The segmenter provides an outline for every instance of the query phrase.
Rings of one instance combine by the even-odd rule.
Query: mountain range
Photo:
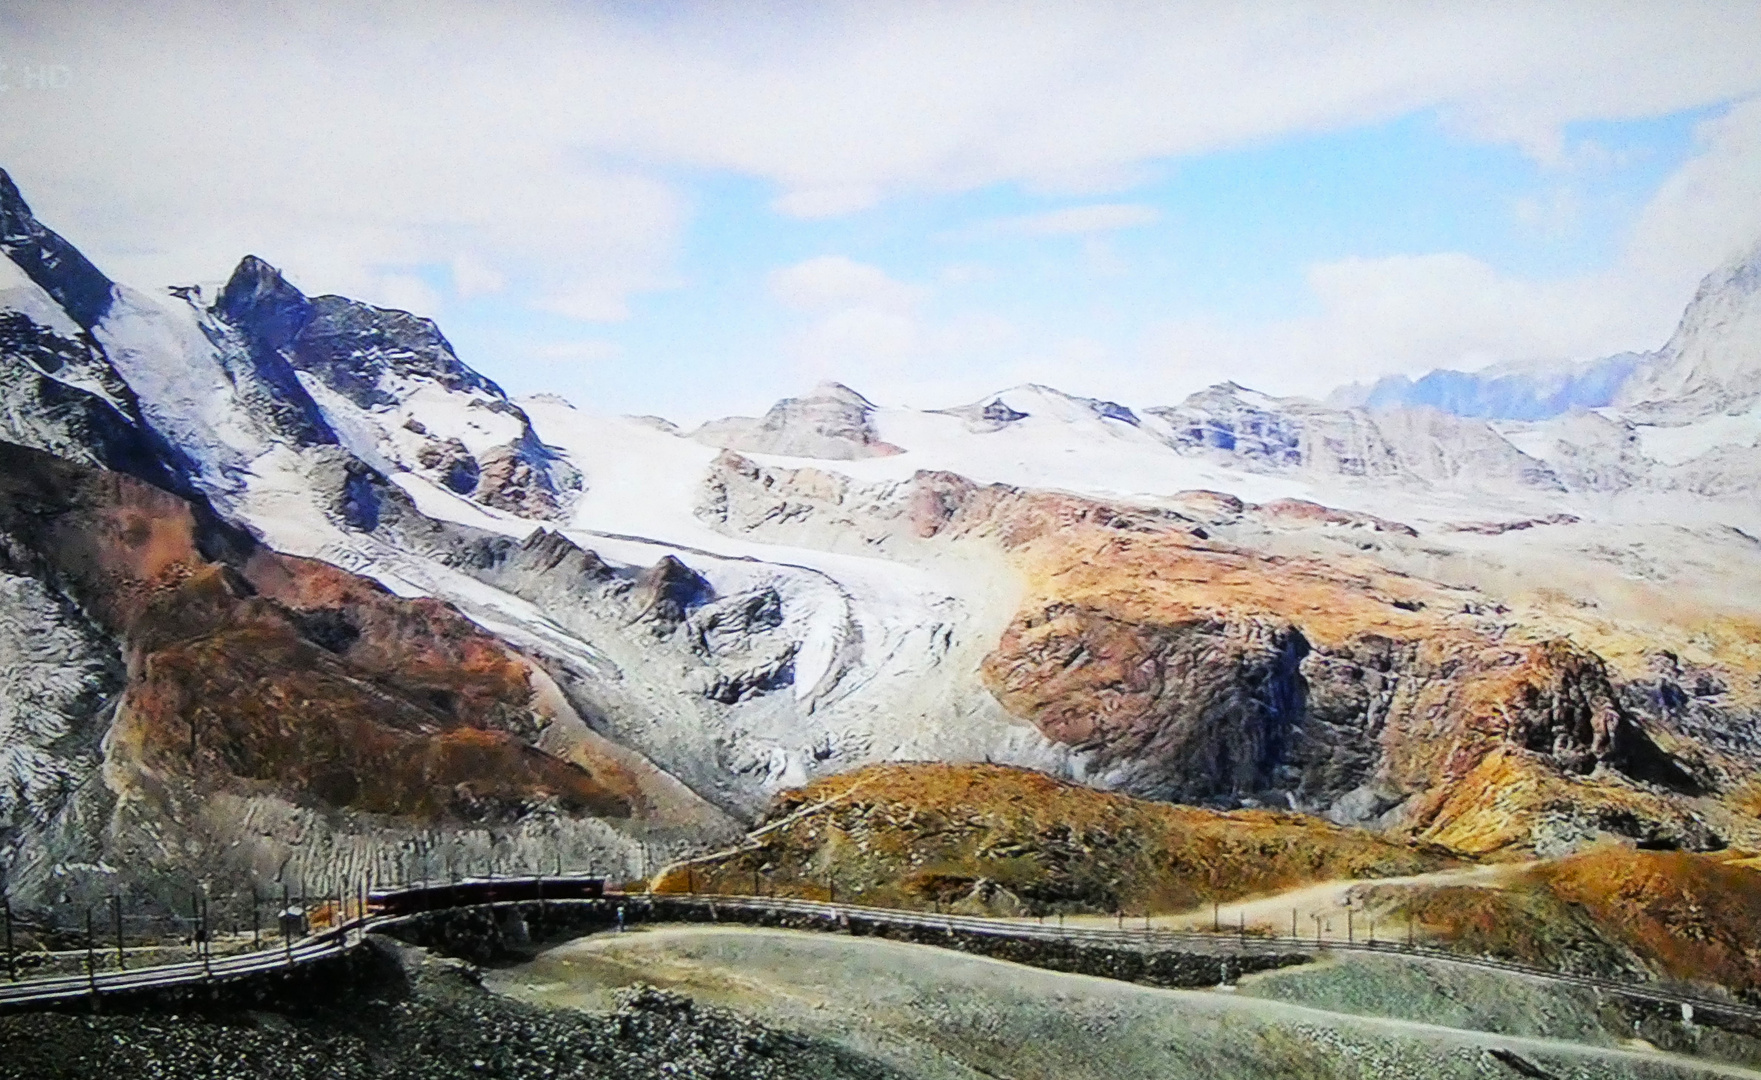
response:
[[[145,889],[439,867],[589,865],[626,877],[739,835],[779,792],[882,761],[1009,764],[1152,800],[1298,812],[1471,859],[1563,854],[1603,840],[1698,851],[1761,845],[1761,247],[1711,274],[1659,350],[1550,372],[1445,373],[1341,391],[1326,402],[1270,396],[1226,380],[1174,404],[1103,401],[1030,384],[936,411],[883,407],[839,383],[688,431],[652,417],[593,417],[548,394],[517,400],[464,363],[433,321],[337,296],[307,297],[264,260],[246,256],[220,288],[119,285],[35,217],[5,174],[0,179],[0,825],[9,896],[50,901]]]

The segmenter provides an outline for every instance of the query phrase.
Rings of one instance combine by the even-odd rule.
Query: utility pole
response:
[[[205,977],[212,979],[211,959],[209,910],[205,890],[199,894],[201,903],[199,908],[200,918],[200,948]]]
[[[98,993],[95,977],[95,954],[91,906],[87,906],[85,913],[86,917],[86,946],[88,983],[95,1004]]]
[[[13,922],[9,898],[0,901],[4,908],[4,918],[8,972],[10,981],[17,982],[17,977],[13,933]]]

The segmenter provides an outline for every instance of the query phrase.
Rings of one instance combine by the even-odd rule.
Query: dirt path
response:
[[[1376,922],[1375,909],[1366,910],[1361,894],[1377,887],[1419,886],[1424,887],[1461,886],[1500,888],[1532,863],[1512,863],[1472,867],[1394,878],[1336,880],[1309,885],[1280,893],[1195,908],[1185,912],[1151,917],[1150,925],[1166,929],[1199,930],[1243,928],[1284,938],[1292,933],[1293,914],[1298,937],[1313,940],[1318,933],[1325,940],[1380,940],[1406,940],[1408,929],[1405,923]],[[1117,920],[1103,916],[1078,916],[1067,919],[1071,925],[1113,926]],[[1128,924],[1142,926],[1143,919],[1127,919]],[[1416,940],[1423,941],[1425,936],[1418,932]]]

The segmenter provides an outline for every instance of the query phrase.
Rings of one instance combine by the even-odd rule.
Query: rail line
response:
[[[1387,941],[1352,942],[1127,926],[1113,927],[1058,925],[1024,920],[924,912],[787,898],[695,893],[617,893],[581,897],[579,886],[598,879],[566,878],[468,881],[445,886],[376,891],[366,912],[320,933],[248,952],[138,968],[0,982],[0,1009],[47,1007],[84,998],[246,978],[338,956],[361,947],[368,934],[438,911],[517,905],[591,906],[611,917],[620,907],[636,921],[718,921],[720,911],[795,918],[799,927],[837,932],[854,931],[852,924],[1039,941],[1078,943],[1099,947],[1235,955],[1272,952],[1351,953],[1408,957],[1523,976],[1635,1000],[1678,1006],[1761,1023],[1761,1007],[1649,984],[1564,972],[1509,961]]]

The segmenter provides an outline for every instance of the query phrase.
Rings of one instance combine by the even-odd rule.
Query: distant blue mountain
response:
[[[1383,378],[1366,390],[1360,385],[1339,390],[1330,400],[1336,404],[1377,409],[1425,406],[1463,417],[1515,420],[1541,420],[1577,409],[1597,408],[1612,404],[1620,388],[1646,359],[1643,354],[1626,353],[1567,368],[1525,373],[1465,372],[1439,369],[1414,380],[1402,375]]]

